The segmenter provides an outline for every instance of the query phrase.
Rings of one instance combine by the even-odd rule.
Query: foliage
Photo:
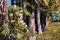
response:
[[[8,10],[10,11],[8,12],[17,12],[19,9],[19,7],[15,8],[14,6],[9,6]]]
[[[51,19],[49,19],[53,21],[54,20],[53,17],[54,17],[53,14],[55,15],[55,21],[60,21],[60,12],[59,11],[55,11],[55,12],[51,14]]]
[[[40,9],[43,11],[53,12],[52,13],[58,10],[60,10],[59,7],[60,9],[60,0],[35,0],[35,1],[39,6],[40,4]]]
[[[14,6],[11,6],[8,8],[9,9],[9,12],[8,12],[9,15],[8,15],[8,17],[11,17],[9,18],[9,27],[8,28],[6,27],[8,25],[3,22],[3,25],[0,28],[1,31],[0,33],[2,35],[0,38],[1,38],[1,40],[3,40],[3,38],[4,38],[8,40],[8,39],[11,39],[11,40],[22,40],[24,35],[25,35],[24,33],[28,32],[27,33],[30,33],[30,30],[29,27],[27,27],[27,25],[25,24],[25,22],[22,21],[18,21],[20,18],[21,15],[19,14],[24,13],[23,11],[20,10],[20,8],[18,7],[16,8]],[[19,10],[20,10],[20,13],[19,13]],[[8,36],[8,37],[7,36]],[[7,38],[6,38],[7,37]]]
[[[60,12],[58,11],[54,13],[56,14],[56,20],[60,20]]]
[[[60,25],[59,24],[57,25],[57,24],[49,24],[50,27],[47,27],[47,29],[43,33],[42,35],[40,35],[36,33],[36,34],[32,33],[30,30],[29,27],[27,27],[27,25],[25,24],[25,22],[22,21],[18,21],[19,18],[20,18],[21,15],[20,14],[22,14],[25,13],[26,16],[30,16],[31,14],[30,10],[28,10],[28,8],[27,8],[29,6],[31,7],[31,11],[33,10],[36,10],[37,9],[37,7],[40,8],[40,10],[45,11],[44,13],[46,12],[46,13],[50,13],[51,14],[51,13],[55,13],[57,17],[57,20],[59,20],[60,19],[60,9],[59,8],[60,8],[60,3],[58,2],[59,0],[57,1],[57,0],[35,0],[36,3],[33,4],[31,5],[30,3],[26,2],[24,3],[24,7],[18,7],[17,5],[16,8],[14,6],[11,6],[8,9],[9,12],[8,13],[9,13],[9,16],[10,18],[13,18],[9,20],[9,28],[6,27],[6,24],[4,22],[3,25],[0,27],[0,34],[1,35],[0,38],[3,37],[2,39],[5,38],[6,36],[8,36],[7,38],[9,38],[10,37],[11,40],[27,40],[30,36],[36,36],[36,38],[37,40],[60,40]],[[55,27],[52,27],[52,26],[55,26]],[[37,5],[37,7],[35,5]],[[51,27],[50,25],[52,25]],[[10,17],[11,16],[11,17]],[[58,28],[57,27],[58,27]]]

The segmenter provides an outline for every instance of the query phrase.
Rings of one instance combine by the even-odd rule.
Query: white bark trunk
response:
[[[48,15],[46,18],[46,26],[48,26]]]
[[[37,19],[38,29],[38,33],[41,34],[42,34],[42,31],[40,21],[40,11],[41,10],[37,9]]]
[[[34,30],[36,29],[35,26],[35,19],[34,14],[35,16],[34,11],[32,11],[32,13],[30,17],[31,21],[30,24],[30,28],[33,33],[37,32]]]

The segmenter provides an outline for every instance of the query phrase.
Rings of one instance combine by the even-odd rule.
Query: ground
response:
[[[37,40],[60,40],[60,22],[51,22],[53,23],[49,22],[49,24],[45,31],[44,31],[42,35],[39,36],[39,33],[37,36]]]

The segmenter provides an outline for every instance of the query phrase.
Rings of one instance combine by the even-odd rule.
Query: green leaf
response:
[[[25,12],[26,16],[30,16],[32,14],[28,11],[27,10],[26,8],[24,11],[24,14]]]

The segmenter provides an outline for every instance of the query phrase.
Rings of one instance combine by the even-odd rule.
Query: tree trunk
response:
[[[45,21],[46,19],[46,26],[48,26],[48,16],[47,14]]]
[[[30,17],[30,21],[31,19],[30,24],[30,28],[33,33],[37,32],[34,30],[36,29],[35,26],[35,14],[33,10],[32,13]]]
[[[36,36],[34,35],[33,34],[36,33],[35,29],[36,31],[35,20],[35,14],[33,10],[32,13],[30,17],[30,21],[31,19],[30,24],[30,29],[32,33],[32,35],[29,37],[29,40],[36,40]]]
[[[3,23],[7,24],[6,25],[7,31],[9,35],[9,21],[8,23],[9,20],[8,15],[8,11],[7,0],[4,0],[3,5],[4,6],[3,9]],[[5,12],[5,13],[4,14],[4,12]]]
[[[37,19],[38,31],[39,34],[42,34],[42,32],[40,20],[40,11],[37,7]]]

